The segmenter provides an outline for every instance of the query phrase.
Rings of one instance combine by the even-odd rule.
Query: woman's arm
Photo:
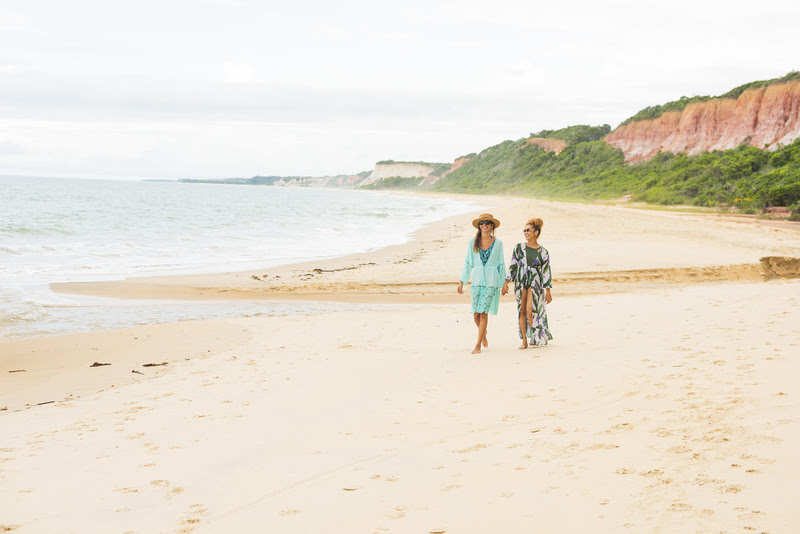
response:
[[[467,283],[471,276],[473,268],[473,239],[468,244],[467,252],[462,270],[462,272],[457,290],[459,294],[463,294],[463,285]]]
[[[497,240],[496,246],[499,246],[498,255],[499,260],[497,265],[498,273],[498,280],[504,280],[506,273],[506,268],[504,256],[504,251],[502,241]]]
[[[549,254],[546,249],[542,248],[542,258],[543,262],[542,269],[542,279],[543,285],[545,289],[545,302],[548,304],[552,302],[552,298],[551,293],[552,282],[550,262]]]
[[[542,274],[542,281],[543,287],[548,289],[552,287],[552,282],[550,261],[549,254],[546,249],[542,246],[542,266],[541,270]]]
[[[517,274],[520,267],[522,255],[521,254],[521,248],[520,244],[517,244],[512,251],[512,255],[508,270],[505,276],[507,281],[514,280]]]
[[[512,277],[512,270],[516,270],[516,267],[514,265],[514,255],[516,251],[516,246],[513,253],[512,251],[512,256],[511,263],[507,272],[506,273],[504,259],[504,254],[501,254],[501,264],[499,267],[499,272],[501,280],[505,274],[505,279],[501,290],[501,295],[506,295],[508,292],[508,287]]]

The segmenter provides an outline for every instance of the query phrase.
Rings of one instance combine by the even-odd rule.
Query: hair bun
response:
[[[537,227],[541,230],[543,226],[543,220],[540,218],[530,218],[526,224],[527,225],[532,225]]]

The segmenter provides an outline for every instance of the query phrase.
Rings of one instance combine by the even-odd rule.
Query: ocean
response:
[[[129,301],[51,293],[49,283],[76,281],[99,281],[141,276],[241,271],[364,252],[408,241],[415,231],[427,224],[446,217],[479,209],[467,202],[449,199],[398,196],[379,192],[324,189],[145,181],[91,180],[0,176],[0,339],[78,332],[181,320],[323,312],[381,306],[351,305],[319,302],[299,303],[264,301],[229,302]]]

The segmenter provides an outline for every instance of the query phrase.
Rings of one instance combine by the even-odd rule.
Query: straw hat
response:
[[[485,213],[473,220],[472,224],[475,228],[479,228],[479,221],[491,221],[494,225],[495,229],[500,226],[500,221],[496,220],[491,214]]]

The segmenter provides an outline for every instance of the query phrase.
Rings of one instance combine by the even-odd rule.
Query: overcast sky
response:
[[[108,178],[214,178],[262,175],[318,175],[353,173],[372,169],[378,159],[449,162],[462,155],[542,130],[577,124],[617,124],[644,107],[697,94],[718,95],[746,82],[781,76],[800,67],[800,3],[795,0],[650,2],[639,0],[360,1],[352,0],[294,2],[233,0],[177,1],[0,0],[0,174]]]

